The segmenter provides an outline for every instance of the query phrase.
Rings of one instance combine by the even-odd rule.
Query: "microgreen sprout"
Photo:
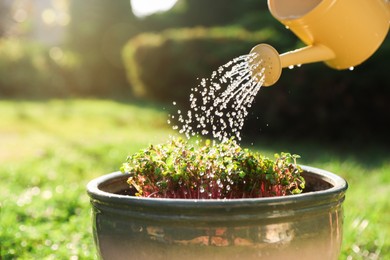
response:
[[[257,152],[253,152],[238,145],[233,138],[218,143],[207,140],[195,145],[180,138],[171,138],[167,143],[155,145],[151,145],[146,149],[129,156],[121,168],[122,173],[129,173],[128,183],[130,187],[136,190],[135,195],[143,197],[164,198],[209,199],[227,199],[267,197],[288,195],[301,193],[304,188],[305,182],[300,174],[302,170],[297,163],[299,156],[288,153],[275,154],[275,159],[271,160]]]

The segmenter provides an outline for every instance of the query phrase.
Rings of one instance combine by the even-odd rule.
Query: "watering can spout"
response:
[[[284,53],[280,55],[281,65],[282,68],[290,67],[291,66],[303,64],[330,60],[334,58],[335,56],[334,52],[329,48],[323,45],[317,44],[318,45],[313,45],[305,47],[292,51]]]
[[[277,82],[281,75],[282,69],[292,66],[334,59],[335,55],[333,51],[327,47],[322,45],[314,45],[305,47],[292,51],[287,52],[280,55],[273,47],[267,44],[258,44],[250,51],[250,65],[252,73],[252,77],[259,81],[263,81],[262,86],[271,86]]]
[[[373,55],[383,42],[389,30],[390,18],[390,0],[385,0],[268,0],[268,6],[272,15],[300,38],[307,47],[285,53],[280,55],[272,46],[265,44],[259,44],[250,51],[250,64],[253,78],[262,82],[264,86],[270,86],[277,82],[281,74],[282,69],[290,66],[322,61],[332,68],[340,70],[357,66]]]

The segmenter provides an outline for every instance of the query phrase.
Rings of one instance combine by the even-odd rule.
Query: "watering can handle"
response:
[[[259,44],[250,51],[252,59],[250,63],[253,78],[265,86],[271,86],[279,79],[282,69],[289,66],[323,61],[330,67],[339,70],[353,67],[359,65],[371,56],[379,47],[385,38],[389,30],[390,18],[390,0],[342,0],[338,1],[332,0],[268,0],[268,4],[271,14],[293,32],[308,46],[303,48],[285,53],[280,55],[273,47],[266,44]]]

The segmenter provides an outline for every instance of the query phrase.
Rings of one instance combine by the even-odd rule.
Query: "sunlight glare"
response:
[[[166,11],[170,9],[176,4],[177,0],[130,0],[133,12],[137,17],[144,17],[153,14],[153,13]]]

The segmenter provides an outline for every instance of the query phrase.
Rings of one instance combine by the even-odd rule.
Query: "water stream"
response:
[[[255,58],[255,54],[249,54],[237,57],[221,66],[215,71],[213,71],[210,78],[205,78],[201,79],[197,87],[192,88],[189,99],[190,105],[190,109],[185,112],[178,110],[176,114],[170,115],[168,123],[172,124],[173,129],[178,129],[181,134],[185,134],[187,138],[198,135],[203,136],[211,136],[216,139],[221,141],[233,137],[241,141],[241,131],[244,125],[245,119],[257,93],[260,89],[264,81],[264,76],[259,76],[260,80],[253,79],[252,74],[255,65],[251,62]]]

